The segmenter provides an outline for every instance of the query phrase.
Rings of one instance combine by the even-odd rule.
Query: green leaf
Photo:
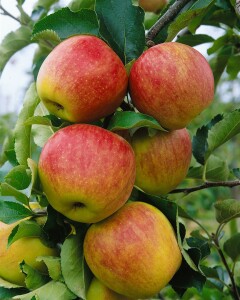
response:
[[[41,237],[42,233],[43,235],[42,229],[38,223],[32,220],[23,220],[25,221],[21,221],[18,225],[14,227],[8,239],[8,247],[16,241],[24,237]]]
[[[222,277],[226,274],[223,273],[226,272],[219,267],[215,267],[211,268],[206,266],[204,266],[202,264],[201,269],[207,278],[207,280],[213,285],[215,289],[216,288],[221,291],[223,291],[224,286],[223,282],[225,282],[225,278]]]
[[[26,189],[29,185],[31,181],[30,175],[28,171],[27,172],[27,167],[22,165],[19,165],[15,167],[5,176],[5,182],[12,186],[18,190],[22,190]]]
[[[94,9],[95,4],[95,0],[73,0],[68,4],[70,5],[68,5],[71,10],[74,11],[74,12],[84,8],[89,9]]]
[[[31,145],[31,127],[29,126],[25,126],[24,123],[29,117],[33,116],[35,110],[40,100],[37,94],[36,88],[34,82],[29,88],[25,96],[23,107],[19,115],[14,132],[15,140],[15,150],[17,159],[20,165],[27,165],[27,160],[31,155],[30,151]]]
[[[46,8],[44,9],[49,10],[52,5],[57,2],[59,1],[57,0],[38,0],[35,5],[35,7],[36,7],[40,6]]]
[[[27,217],[29,217],[33,215],[33,212],[28,209],[24,206],[16,202],[8,201],[0,201],[0,221],[1,221],[7,224],[11,224],[15,222],[23,219]]]
[[[68,237],[64,242],[62,247],[61,256],[61,260],[62,274],[64,278],[66,284],[71,291],[79,297],[86,299],[86,292],[90,283],[91,279],[90,271],[89,270],[84,259],[83,248],[83,241],[84,235],[73,235]]]
[[[7,183],[3,182],[0,186],[1,190],[1,195],[4,196],[10,196],[15,197],[15,199],[22,203],[26,205],[28,205],[29,201],[29,199],[26,195],[24,191],[20,191],[13,187]]]
[[[143,22],[144,22],[144,11],[139,7],[133,6],[131,0],[125,0],[121,1],[121,5],[119,4],[119,0],[96,0],[96,4],[95,8],[100,22],[100,32],[103,37],[114,50],[125,64],[139,57],[142,53],[144,49],[145,45],[145,34]]]
[[[71,300],[76,299],[76,295],[75,295],[69,291],[65,284],[64,284],[60,282],[50,281],[50,282],[31,292],[23,295],[19,295],[15,297],[13,297],[13,299],[22,300],[32,300],[35,296],[37,300],[42,299],[47,300],[51,300],[55,299],[60,300]]]
[[[230,172],[228,166],[227,162],[213,155],[208,159],[207,163],[206,176],[206,180],[211,181],[226,181],[229,177]],[[190,168],[187,176],[189,178],[201,179],[203,178],[204,168],[203,166],[200,166],[196,167]]]
[[[234,168],[232,171],[236,178],[237,177],[239,180],[240,178],[240,168]]]
[[[13,54],[25,47],[31,43],[31,29],[26,26],[22,26],[15,31],[16,32],[11,32],[5,36],[0,46],[0,76],[6,64]]]
[[[177,39],[177,42],[185,44],[190,46],[193,47],[201,44],[213,42],[214,40],[211,36],[204,34],[196,34],[194,35],[190,34],[186,34]]]
[[[123,112],[116,112],[113,117],[112,117],[108,126],[108,130],[114,131],[116,130],[120,130],[136,128],[141,127],[147,127],[160,130],[167,131],[152,117],[144,114],[138,113],[136,113],[132,111],[125,111]]]
[[[179,14],[176,19],[172,22],[168,28],[168,35],[166,41],[167,42],[172,41],[179,31],[183,29],[188,26],[192,20],[198,16],[203,13],[208,9],[210,5],[216,1],[214,0],[198,0],[186,11]]]
[[[45,116],[35,116],[28,118],[25,122],[24,124],[27,125],[31,125],[36,124],[41,125],[52,126],[52,123],[50,119]]]
[[[36,258],[37,261],[43,261],[46,265],[48,269],[49,276],[55,281],[63,281],[63,279],[61,271],[61,261],[59,257],[47,256],[41,256]]]
[[[61,41],[60,37],[58,35],[55,31],[46,29],[48,30],[40,31],[40,32],[35,34],[32,39],[34,41],[46,40],[52,44],[52,47],[54,47],[60,43]]]
[[[227,240],[224,244],[224,248],[223,248],[226,254],[235,262],[240,260],[240,233],[237,233]]]
[[[45,275],[41,274],[40,272],[28,265],[23,261],[20,265],[20,267],[22,271],[26,276],[25,280],[26,286],[29,290],[34,290],[41,287],[49,281],[49,278]]]
[[[92,35],[99,36],[99,26],[96,14],[94,11],[90,10],[84,9],[78,12],[73,12],[67,7],[59,10],[54,13],[47,16],[35,24],[33,29],[32,36],[33,39],[37,38],[37,35],[47,30],[53,30],[58,36],[62,40],[74,35],[81,34],[87,34]],[[48,32],[45,34],[49,34],[49,31]]]
[[[12,300],[13,297],[17,295],[22,294],[27,291],[25,290],[27,289],[21,288],[16,288],[12,289],[14,288],[7,289],[9,288],[0,287],[0,299],[5,300]]]
[[[229,75],[230,75],[230,79],[232,80],[236,79],[238,74],[240,71],[240,55],[234,55],[236,56],[231,56],[228,61],[227,65],[227,69],[226,70]]]
[[[219,223],[226,223],[232,219],[235,218],[239,218],[240,216],[240,202],[239,200],[231,199],[224,199],[226,200],[221,200],[217,201],[214,205],[216,212],[216,218]]]

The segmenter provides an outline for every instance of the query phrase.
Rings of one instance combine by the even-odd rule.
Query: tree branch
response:
[[[187,3],[191,1],[192,0],[176,0],[176,2],[171,6],[169,8],[163,16],[151,27],[146,35],[146,42],[148,47],[154,46],[154,44],[153,40],[165,25],[172,21],[178,14]]]
[[[240,180],[234,180],[236,181],[231,181],[209,182],[207,181],[201,185],[190,188],[184,188],[176,189],[170,192],[171,194],[180,193],[190,194],[191,193],[200,190],[213,187],[218,187],[222,186],[223,187],[227,187],[231,188],[240,185]]]
[[[10,13],[0,4],[0,10],[2,10],[2,13],[0,13],[6,16],[9,16],[10,17],[19,23],[21,23],[21,22],[18,18],[14,16]]]

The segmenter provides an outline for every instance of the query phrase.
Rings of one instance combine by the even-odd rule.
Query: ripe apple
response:
[[[49,202],[55,209],[70,219],[75,221],[89,223],[97,222],[109,216],[121,207],[128,199],[132,190],[135,178],[135,159],[133,151],[128,142],[118,135],[97,126],[84,124],[75,124],[61,129],[50,138],[45,145],[41,153],[39,161],[39,174],[42,185]]]
[[[145,299],[154,295],[166,286],[180,266],[182,259],[181,253],[177,242],[173,228],[167,218],[156,208],[144,202],[132,202],[126,204],[114,214],[108,218],[98,223],[91,225],[86,234],[84,241],[84,254],[87,263],[93,273],[104,285],[118,293],[128,297]]]
[[[133,300],[131,297],[131,299],[117,293],[108,288],[103,284],[96,278],[94,277],[90,285],[87,293],[86,300]]]
[[[131,97],[134,104],[139,111],[154,117],[165,128],[171,130],[183,128],[207,107],[209,106],[213,99],[214,95],[214,80],[212,71],[206,59],[195,49],[189,46],[175,42],[169,42],[154,46],[145,51],[136,61],[133,65],[130,73],[129,84]]]
[[[163,8],[167,3],[169,1],[165,0],[139,0],[139,6],[140,6],[147,12],[157,12]]]
[[[82,35],[78,35],[69,38],[58,45],[48,56],[41,66],[37,79],[37,90],[39,96],[49,111],[53,114],[65,120],[86,123],[95,121],[114,112],[121,103],[126,93],[128,81],[128,77],[124,66],[117,54],[102,40],[94,36]]]
[[[39,237],[25,237],[20,239],[16,241],[7,248],[8,238],[11,232],[18,223],[19,222],[9,225],[0,222],[0,277],[7,281],[21,286],[25,286],[25,276],[21,271],[19,265],[24,259],[25,263],[41,272],[46,273],[47,271],[45,264],[42,262],[35,261],[38,256],[56,256],[59,254],[57,250],[58,249],[47,247]]]
[[[182,180],[186,177],[190,164],[192,153],[191,139],[187,130],[183,129],[176,130],[169,132],[158,131],[155,135],[149,136],[147,129],[142,128],[135,133],[132,138],[131,144],[135,154],[136,162],[136,176],[135,185],[145,192],[151,194],[157,195],[166,194],[172,190],[181,183]]]

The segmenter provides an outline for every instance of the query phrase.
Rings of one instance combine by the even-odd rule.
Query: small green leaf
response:
[[[235,218],[239,218],[240,216],[240,202],[239,200],[231,199],[224,199],[226,200],[221,200],[217,201],[214,205],[216,212],[216,218],[219,223],[226,223],[232,219]]]
[[[188,26],[192,20],[202,13],[204,13],[215,0],[203,0],[205,1],[198,0],[186,11],[179,14],[176,19],[172,22],[168,28],[168,35],[166,41],[167,42],[172,41],[179,31]]]
[[[50,281],[50,282],[33,291],[23,295],[19,295],[12,298],[18,300],[33,300],[33,297],[36,297],[37,300],[43,300],[41,299],[47,300],[51,300],[55,299],[60,300],[71,300],[76,299],[76,295],[75,295],[69,291],[65,284],[60,282]]]
[[[36,124],[41,125],[52,126],[52,123],[50,119],[45,116],[35,116],[28,118],[25,122],[24,124],[27,125],[31,125]]]
[[[90,283],[91,279],[90,271],[89,270],[84,259],[83,248],[83,240],[84,236],[82,235],[74,235],[68,237],[64,242],[62,248],[61,255],[61,259],[62,273],[66,284],[71,291],[78,296],[86,300],[86,292]]]
[[[57,33],[55,31],[46,29],[48,30],[40,31],[40,32],[35,34],[32,39],[34,41],[38,41],[42,39],[43,40],[47,40],[47,41],[52,43],[52,47],[54,47],[61,42],[61,40]]]
[[[230,172],[228,167],[227,162],[213,155],[208,159],[207,163],[207,167],[205,177],[206,175],[206,180],[211,181],[226,181],[229,177]],[[187,176],[189,178],[202,179],[203,177],[204,168],[203,166],[200,166],[196,167],[190,168]]]
[[[7,183],[3,182],[0,186],[1,190],[1,195],[4,196],[10,196],[15,197],[15,199],[22,203],[26,205],[28,205],[29,201],[29,199],[26,195],[24,191],[25,190],[20,191],[13,187]]]
[[[20,265],[20,267],[22,271],[26,276],[25,280],[26,286],[29,290],[34,290],[41,287],[49,281],[49,278],[45,275],[41,274],[40,272],[28,265],[23,261]]]
[[[142,53],[144,49],[145,45],[145,34],[143,22],[144,22],[144,11],[139,7],[133,5],[131,0],[125,0],[121,2],[121,5],[119,5],[119,0],[96,0],[95,8],[100,22],[100,32],[103,37],[119,56],[125,65],[134,59],[138,58]]]
[[[26,291],[26,289],[22,288],[10,288],[0,287],[0,299],[5,300],[11,300],[14,296],[25,293]]]
[[[84,8],[89,9],[94,9],[95,4],[95,0],[73,0],[68,4],[70,5],[68,5],[71,10],[75,12],[79,10]]]
[[[47,10],[49,10],[52,5],[57,2],[59,1],[57,0],[39,0],[35,3],[35,7],[43,7]]]
[[[38,35],[43,32],[47,30],[48,32],[45,34],[49,34],[49,29],[50,30],[54,31],[58,37],[62,40],[74,35],[81,34],[87,34],[92,35],[99,36],[99,26],[96,14],[94,11],[85,9],[77,12],[73,12],[67,7],[59,10],[54,13],[47,16],[36,23],[33,29],[32,36],[33,40]]]
[[[32,116],[33,116],[35,110],[40,100],[37,94],[35,84],[31,84],[25,96],[23,107],[19,115],[15,128],[14,132],[15,140],[15,150],[17,159],[20,165],[27,165],[27,160],[31,155],[30,151],[31,141],[31,127],[29,126],[25,126],[24,124],[27,119]]]
[[[27,217],[29,217],[33,215],[33,212],[28,209],[24,206],[16,202],[8,201],[0,201],[0,221],[1,221],[7,224],[11,224],[15,222],[23,219]]]
[[[49,276],[55,281],[63,281],[63,279],[61,271],[61,261],[59,257],[47,256],[41,256],[36,258],[37,261],[43,261],[46,265],[48,269]]]
[[[132,111],[126,111],[122,112],[116,112],[112,118],[111,119],[109,124],[108,129],[112,131],[119,130],[129,129],[141,127],[147,127],[160,130],[167,131],[152,117],[144,114],[138,113],[136,113]]]
[[[19,28],[14,32],[11,32],[5,36],[0,46],[0,76],[6,64],[13,54],[25,47],[31,43],[31,29],[27,26],[22,26]]]
[[[5,182],[17,189],[19,190],[23,190],[29,186],[31,180],[29,172],[27,170],[26,166],[20,165],[19,165],[15,167],[5,176]]]
[[[193,47],[201,44],[213,42],[214,40],[211,36],[204,34],[196,34],[194,35],[190,34],[186,34],[177,39],[177,42],[185,44],[190,46]]]
[[[240,233],[237,233],[227,240],[224,244],[224,250],[229,257],[235,262],[240,260]]]
[[[42,229],[38,223],[34,221],[30,220],[25,220],[21,222],[16,226],[14,228],[9,236],[8,241],[8,247],[16,241],[24,237],[39,237],[43,235]]]
[[[227,65],[227,69],[226,70],[229,75],[230,75],[230,79],[232,80],[236,79],[238,74],[240,71],[240,55],[233,55],[235,56],[231,56],[228,61]]]
[[[232,171],[236,178],[237,177],[239,180],[240,178],[240,168],[234,168]]]

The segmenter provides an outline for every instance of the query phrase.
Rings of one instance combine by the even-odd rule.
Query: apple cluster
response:
[[[91,224],[86,234],[84,242],[84,252],[86,261],[92,272],[96,277],[92,283],[103,294],[105,290],[114,295],[111,299],[141,299],[150,297],[157,293],[170,281],[181,265],[182,257],[172,225],[166,217],[156,208],[144,202],[128,202],[134,185],[147,194],[161,195],[169,193],[185,178],[190,164],[191,156],[191,141],[186,126],[203,110],[211,103],[214,95],[214,84],[212,72],[205,58],[196,50],[188,46],[174,42],[157,45],[147,50],[134,62],[129,77],[118,55],[102,40],[93,36],[81,35],[69,38],[58,45],[49,55],[41,66],[37,80],[37,90],[40,98],[50,112],[60,118],[75,123],[59,130],[48,140],[41,152],[38,167],[42,188],[53,208],[71,220]],[[128,141],[119,135],[92,123],[108,116],[118,110],[128,91],[136,110],[154,117],[166,130],[149,135],[147,128],[139,128]],[[94,288],[89,288],[89,299],[94,299]]]

